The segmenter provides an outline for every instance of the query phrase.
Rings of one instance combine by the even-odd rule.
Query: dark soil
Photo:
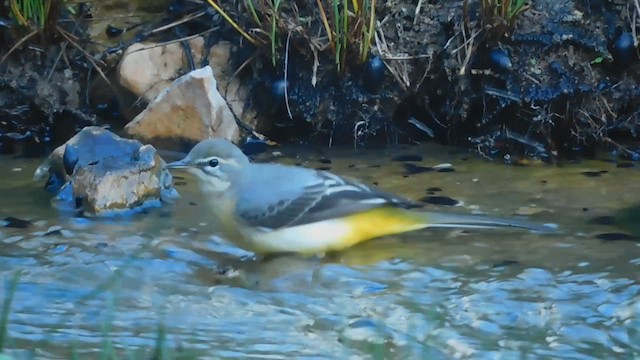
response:
[[[625,1],[567,1],[535,0],[504,36],[497,36],[487,29],[478,1],[470,1],[464,13],[464,1],[424,0],[419,10],[415,0],[378,1],[377,18],[380,24],[369,62],[362,64],[354,57],[345,58],[345,67],[337,72],[333,54],[329,51],[317,53],[317,69],[313,52],[309,51],[308,39],[292,33],[286,54],[287,35],[280,34],[278,63],[273,67],[270,49],[253,47],[211,9],[195,2],[176,1],[168,8],[164,23],[181,15],[174,3],[188,9],[207,8],[209,20],[181,26],[167,36],[175,38],[192,34],[214,24],[221,29],[208,35],[209,44],[228,39],[239,44],[232,63],[237,68],[247,63],[239,74],[253,90],[249,105],[261,115],[259,131],[279,142],[312,142],[324,145],[377,146],[388,144],[433,141],[470,148],[487,157],[510,161],[522,157],[541,159],[548,162],[592,156],[603,149],[628,160],[640,160],[637,138],[640,89],[637,85],[639,64],[635,46],[636,30],[630,26],[636,10]],[[96,74],[78,52],[69,56],[71,67],[56,62],[60,47],[40,47],[38,52],[25,47],[0,66],[0,151],[7,153],[19,151],[18,144],[28,144],[38,154],[70,137],[84,125],[115,122],[110,117],[118,106],[115,94],[96,102],[90,91]],[[251,28],[248,15],[233,11],[229,12],[244,28]],[[376,56],[384,61],[384,74],[376,72]],[[134,41],[147,38],[142,29]],[[104,52],[117,55],[119,47]],[[307,26],[320,26],[318,20]]]
[[[638,100],[638,64],[636,50],[632,45],[621,48],[614,44],[625,36],[634,36],[636,30],[630,28],[629,16],[635,10],[612,1],[566,1],[538,0],[518,19],[512,32],[497,39],[481,31],[470,48],[464,46],[463,1],[424,1],[418,13],[415,1],[396,0],[379,3],[377,11],[381,24],[379,45],[373,51],[383,57],[388,68],[386,80],[380,93],[371,94],[363,89],[363,80],[369,75],[357,64],[344,74],[335,74],[330,57],[320,58],[319,82],[315,87],[311,85],[313,60],[293,50],[289,55],[288,88],[289,110],[279,98],[281,94],[270,89],[283,79],[282,71],[269,71],[269,56],[257,60],[254,106],[270,111],[269,119],[277,125],[268,135],[275,138],[311,140],[327,144],[345,143],[364,144],[422,141],[433,139],[442,143],[461,145],[475,149],[482,155],[511,161],[521,155],[553,162],[578,156],[593,156],[598,147],[613,151],[616,155],[637,160]],[[481,27],[479,2],[471,1],[468,8],[467,38]]]
[[[56,23],[45,24],[45,29],[24,41],[32,29],[19,26],[15,21],[7,16],[8,8],[0,4],[0,19],[3,19],[0,28],[0,38],[4,40],[0,45],[0,111],[0,154],[17,154],[40,157],[49,153],[68,139],[85,126],[96,124],[97,120],[93,113],[86,108],[86,85],[90,68],[82,52],[68,43],[64,44],[60,33],[55,30]],[[54,16],[60,20],[59,28],[79,43],[83,41],[85,28],[78,19],[83,19],[86,14],[80,10],[75,19],[69,17],[67,13],[61,13]],[[52,14],[56,9],[63,10],[52,4]]]

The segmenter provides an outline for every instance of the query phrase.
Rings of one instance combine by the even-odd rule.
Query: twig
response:
[[[323,6],[322,5],[322,0],[317,0],[318,7],[322,21],[323,24],[328,37],[329,42],[333,45],[332,36],[332,31],[327,19],[325,11]]]
[[[57,31],[72,45],[82,53],[98,72],[101,76],[113,90],[115,92],[117,92],[115,88],[108,79],[100,67],[96,63],[94,59],[79,45],[72,39],[73,35],[66,32],[65,30],[58,26],[56,26]]]
[[[312,68],[312,72],[311,83],[313,87],[315,87],[317,83],[317,71],[319,67],[318,51],[317,50],[314,46],[314,45],[310,43],[309,46],[310,44],[311,51],[314,57],[313,67]]]
[[[207,12],[201,11],[199,12],[193,13],[185,16],[180,19],[173,22],[154,29],[145,34],[149,35],[169,29],[197,18],[205,14]]]
[[[422,5],[422,1],[424,0],[419,0],[417,5],[416,8],[414,15],[414,19],[413,24],[416,25],[417,23],[418,17],[420,13]]]
[[[247,33],[235,22],[234,22],[222,8],[212,0],[207,0],[207,1],[216,11],[244,37],[250,42],[255,45],[258,45],[258,40],[252,37]]]
[[[1,65],[11,53],[16,50],[19,46],[38,33],[38,30],[35,30],[25,36],[21,39],[4,55],[0,61]]]

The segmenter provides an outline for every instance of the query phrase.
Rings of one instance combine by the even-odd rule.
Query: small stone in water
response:
[[[68,244],[64,243],[58,243],[60,244],[56,244],[51,248],[51,252],[57,253],[61,253],[67,250],[69,246]]]
[[[625,163],[621,163],[617,164],[616,168],[633,168],[635,164],[626,162]]]
[[[446,168],[441,168],[437,170],[437,172],[442,173],[454,172],[455,170],[454,168],[450,167]]]
[[[362,341],[372,343],[384,343],[384,329],[380,327],[377,323],[370,319],[365,318],[361,318],[351,322],[343,331],[341,335],[344,340],[353,341]]]
[[[421,156],[417,155],[408,154],[406,155],[400,155],[395,157],[391,159],[392,161],[407,162],[418,162],[423,160],[423,158]]]
[[[405,169],[407,174],[418,174],[426,172],[430,172],[433,171],[433,168],[420,166],[413,164],[409,163],[405,163],[404,166]]]
[[[269,146],[267,142],[259,139],[249,138],[242,146],[242,150],[247,156],[255,155],[266,152]]]
[[[460,202],[459,201],[449,197],[443,196],[428,196],[421,198],[420,201],[431,204],[449,206],[454,206],[459,204]]]
[[[516,216],[517,215],[528,216],[533,215],[547,211],[549,210],[545,208],[541,208],[533,206],[523,206],[519,208],[515,211]]]
[[[590,219],[588,223],[592,224],[603,225],[609,225],[607,226],[615,225],[616,223],[615,217],[611,216],[601,216]]]
[[[448,163],[442,163],[440,164],[434,165],[433,168],[437,170],[448,168],[452,168],[453,166],[452,164]]]
[[[428,192],[438,192],[442,191],[442,188],[438,187],[431,187],[425,190]]]
[[[504,267],[508,266],[513,265],[519,264],[520,262],[516,260],[504,260],[497,263],[493,264],[493,268]]]
[[[60,235],[62,234],[62,227],[60,226],[51,226],[43,235],[43,236]]]
[[[113,38],[121,35],[124,31],[123,29],[116,27],[110,24],[108,24],[106,30],[105,28],[105,32],[108,38]]]
[[[326,164],[330,164],[332,163],[331,159],[325,158],[320,158],[318,161],[321,163]]]
[[[327,171],[331,169],[331,167],[327,166],[321,166],[323,167],[318,167],[315,169],[322,171]]]
[[[620,241],[624,240],[629,241],[633,241],[637,240],[636,238],[630,235],[623,233],[603,233],[596,235],[596,239],[597,238],[604,241]]]
[[[30,221],[17,218],[11,216],[4,218],[4,225],[2,226],[9,228],[26,228],[32,225]]]
[[[603,174],[607,173],[609,171],[604,170],[600,170],[602,171],[588,171],[582,172],[582,174],[588,177],[598,177],[602,175]]]

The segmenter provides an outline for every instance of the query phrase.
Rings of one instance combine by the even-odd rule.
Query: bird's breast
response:
[[[368,240],[388,235],[401,233],[426,227],[424,222],[418,217],[414,216],[411,212],[404,209],[389,207],[381,207],[343,217],[268,231],[254,231],[250,236],[256,251],[264,253],[275,252],[320,253],[328,251],[343,249]]]

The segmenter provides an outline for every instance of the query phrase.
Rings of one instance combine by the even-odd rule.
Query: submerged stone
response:
[[[509,260],[507,259],[494,264],[493,265],[492,267],[495,268],[508,267],[506,266],[516,265],[520,263],[519,261],[515,260]]]
[[[426,172],[430,172],[434,169],[430,167],[424,167],[409,163],[407,163],[403,165],[405,169],[407,174],[418,174]]]
[[[600,216],[594,218],[590,220],[589,221],[590,224],[605,225],[609,226],[614,225],[616,224],[616,220],[614,216]]]
[[[111,24],[107,25],[105,32],[108,38],[114,38],[119,36],[123,34],[124,30],[121,28],[116,27]]]
[[[613,232],[615,233],[603,233],[596,235],[596,239],[597,238],[604,241],[637,241],[638,239],[628,234],[622,233],[617,233]]]
[[[603,170],[599,171],[585,171],[580,174],[582,174],[588,177],[598,177],[608,172],[609,171]]]
[[[3,226],[9,228],[27,228],[31,226],[31,222],[30,221],[10,216],[9,217],[5,217],[3,221]]]
[[[401,155],[394,157],[391,159],[392,161],[407,162],[419,162],[423,160],[423,158],[418,155],[409,154],[405,155]]]
[[[63,184],[55,190],[56,194],[54,202],[57,208],[97,215],[109,212],[134,209],[144,205],[149,205],[163,198],[175,197],[175,191],[171,186],[171,174],[163,167],[165,163],[157,154],[155,148],[149,145],[143,145],[136,140],[124,139],[100,127],[86,127],[67,142],[56,149],[43,164],[38,167],[34,174],[34,180],[38,181],[46,177],[57,179],[56,184]],[[49,186],[53,183],[48,181]]]
[[[450,206],[454,206],[459,204],[460,202],[459,201],[449,197],[443,196],[427,196],[420,199],[421,202],[438,205]]]

